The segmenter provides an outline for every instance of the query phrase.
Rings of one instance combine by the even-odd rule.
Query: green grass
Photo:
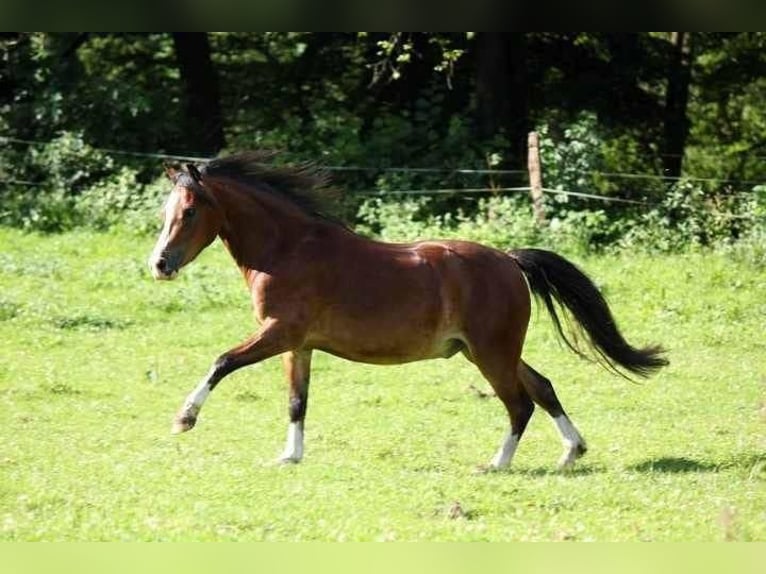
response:
[[[561,449],[555,429],[542,411],[536,412],[509,471],[476,475],[474,467],[489,460],[507,428],[504,411],[476,370],[460,357],[395,367],[375,367],[351,363],[322,354],[315,357],[304,463],[283,468],[272,464],[285,440],[287,399],[278,359],[234,373],[216,389],[191,434],[169,436],[171,417],[216,356],[248,335],[253,328],[245,285],[219,244],[208,250],[173,283],[157,284],[149,278],[144,262],[154,240],[122,234],[75,233],[43,237],[0,228],[0,540],[700,540],[766,540],[766,406],[766,271],[717,253],[652,257],[628,254],[577,259],[605,291],[628,338],[636,343],[661,342],[670,349],[672,365],[651,381],[634,385],[576,358],[559,344],[542,310],[531,325],[525,358],[554,381],[560,397],[591,448],[572,473],[560,474],[553,470]]]

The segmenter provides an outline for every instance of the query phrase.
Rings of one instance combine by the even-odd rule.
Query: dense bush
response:
[[[757,188],[751,193],[708,195],[689,182],[679,182],[669,190],[665,199],[658,204],[620,213],[597,208],[573,208],[570,202],[563,202],[551,211],[555,214],[544,228],[534,222],[528,198],[516,196],[500,196],[476,199],[472,210],[435,214],[430,208],[431,198],[384,199],[376,197],[363,202],[359,211],[359,231],[388,240],[411,240],[419,238],[450,237],[477,241],[504,248],[534,245],[556,249],[582,252],[625,249],[644,251],[672,252],[701,248],[727,249],[733,252],[748,252],[759,263],[766,264],[766,188]]]
[[[427,174],[425,184],[418,174],[399,174],[383,171],[372,184],[381,194],[366,195],[347,188],[347,213],[359,232],[389,241],[446,237],[473,240],[503,248],[533,245],[572,250],[636,249],[644,251],[671,251],[703,247],[727,248],[735,252],[748,252],[758,262],[766,261],[766,185],[742,192],[704,187],[696,182],[681,180],[666,189],[660,201],[640,206],[615,205],[563,195],[545,194],[548,223],[543,229],[534,222],[527,193],[482,195],[474,194],[405,195],[389,191],[445,185],[439,173]],[[0,224],[46,232],[57,232],[80,226],[102,229],[120,226],[142,233],[157,228],[157,213],[170,187],[155,159],[150,165],[118,163],[108,153],[89,146],[79,134],[65,133],[49,144],[22,155],[10,146],[0,153],[5,166],[13,166],[12,177],[0,191]],[[546,185],[555,189],[574,190],[598,183],[582,175],[601,161],[599,142],[587,116],[580,127],[567,132],[563,139],[542,149],[547,165],[570,164],[578,169],[561,166],[548,170]],[[456,123],[450,136],[456,155],[461,129]]]
[[[766,187],[757,187],[749,192],[734,192],[728,189],[716,194],[706,193],[699,185],[685,181],[680,181],[668,190],[662,202],[632,220],[627,230],[617,242],[624,246],[641,246],[660,251],[674,251],[684,247],[717,247],[731,245],[743,240],[751,241],[756,235],[766,230]]]
[[[498,196],[478,199],[470,216],[465,211],[435,215],[428,209],[432,199],[428,197],[408,198],[397,200],[376,197],[363,202],[359,210],[358,231],[388,241],[410,241],[420,239],[452,238],[476,241],[501,248],[544,243],[547,238],[535,224],[528,205],[514,197]]]
[[[47,145],[30,148],[28,153],[22,154],[10,147],[0,153],[0,159],[12,176],[0,190],[0,224],[45,232],[58,232],[81,226],[104,229],[120,224],[142,231],[156,226],[156,212],[168,188],[164,177],[146,183],[141,169],[118,163],[109,154],[88,145],[80,134],[65,132]]]
[[[766,34],[760,33],[416,33],[198,33],[186,34],[38,33],[0,34],[0,224],[53,232],[84,225],[99,229],[120,225],[139,230],[156,227],[155,211],[168,188],[155,155],[165,153],[207,157],[216,153],[255,148],[280,149],[280,161],[312,161],[332,167],[337,186],[348,191],[341,210],[365,232],[393,240],[436,235],[466,237],[500,245],[540,243],[588,250],[619,248],[659,250],[755,244],[763,228],[762,195],[751,183],[766,180],[762,154],[766,93]],[[526,185],[524,141],[531,126],[540,132],[548,227],[541,231],[532,221],[526,194],[504,195],[501,190]],[[688,82],[689,99],[672,109],[667,106],[672,84]],[[493,190],[479,195],[449,191],[462,189]],[[678,173],[693,174],[703,179],[676,181]],[[678,67],[691,54],[688,77]],[[679,126],[689,133],[684,143],[678,141]],[[563,192],[600,196],[596,199],[569,195]],[[621,198],[643,203],[600,201]]]

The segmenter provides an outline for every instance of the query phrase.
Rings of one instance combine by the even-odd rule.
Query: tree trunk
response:
[[[668,74],[667,92],[666,96],[664,120],[663,171],[665,176],[672,177],[680,177],[685,146],[690,126],[686,113],[688,101],[689,88],[691,81],[692,47],[692,38],[691,33],[683,32],[672,32],[670,40],[672,44],[672,54]]]
[[[509,87],[509,80],[507,72],[509,64],[509,53],[506,33],[477,33],[476,40],[476,111],[479,136],[483,139],[488,139],[496,135],[507,122],[509,115],[508,97]]]
[[[11,62],[12,59],[10,53],[16,43],[21,43],[24,39],[21,33],[15,32],[0,32],[0,52],[3,56],[0,59],[0,105],[10,107],[14,102],[17,80],[14,76],[14,68]]]
[[[509,77],[508,112],[506,123],[506,132],[508,136],[513,169],[526,169],[528,133],[533,129],[529,116],[529,106],[530,108],[527,62],[527,39],[525,34],[519,33],[509,34],[509,49],[510,55],[508,73]]]
[[[186,112],[187,147],[189,152],[210,155],[216,155],[225,145],[218,79],[212,61],[209,41],[207,33],[173,33],[172,35],[181,79],[184,85]]]
[[[496,135],[506,135],[509,143],[506,165],[515,169],[523,169],[526,165],[526,151],[527,135],[530,130],[528,86],[526,63],[526,35],[519,33],[479,33],[476,37],[476,116],[479,138],[489,139]]]

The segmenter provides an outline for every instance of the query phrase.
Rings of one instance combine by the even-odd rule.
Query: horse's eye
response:
[[[188,207],[183,210],[183,218],[187,220],[188,220],[194,217],[196,213],[196,209],[193,207]]]

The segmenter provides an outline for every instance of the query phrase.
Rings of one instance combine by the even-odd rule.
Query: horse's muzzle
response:
[[[172,264],[169,258],[163,255],[159,256],[160,257],[150,259],[149,264],[150,269],[155,280],[171,280],[176,278],[178,274],[178,267]]]

